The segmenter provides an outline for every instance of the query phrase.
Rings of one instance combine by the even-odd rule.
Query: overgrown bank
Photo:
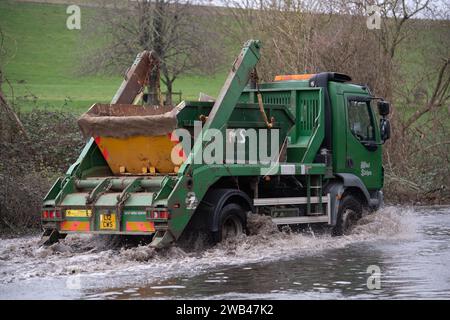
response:
[[[19,114],[19,118],[25,130],[26,135],[18,129],[16,121],[12,120],[9,113],[0,112],[0,233],[21,233],[40,227],[40,211],[43,197],[57,177],[63,174],[69,165],[75,161],[84,143],[76,123],[76,117],[70,113],[55,111],[44,111],[36,108],[29,112]]]

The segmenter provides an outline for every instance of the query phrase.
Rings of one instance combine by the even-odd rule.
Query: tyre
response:
[[[352,195],[348,194],[341,200],[338,211],[336,224],[333,228],[332,233],[333,236],[339,236],[347,234],[351,231],[352,228],[362,216],[362,205],[358,198]]]
[[[237,204],[231,203],[223,207],[220,213],[220,221],[218,231],[213,233],[213,241],[216,243],[237,237],[243,234],[245,229],[244,222],[242,218],[246,214],[242,207]]]

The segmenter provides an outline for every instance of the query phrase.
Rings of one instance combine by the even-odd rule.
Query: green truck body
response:
[[[217,99],[212,102],[186,101],[177,116],[177,128],[191,132],[200,118],[204,121],[200,134],[192,140],[193,144],[176,174],[167,174],[113,175],[94,138],[90,139],[77,160],[69,169],[64,177],[57,180],[44,199],[42,213],[43,243],[50,244],[70,233],[84,233],[142,235],[152,237],[151,246],[165,247],[179,240],[183,234],[200,231],[210,236],[213,241],[221,241],[224,236],[245,231],[247,214],[268,214],[277,225],[319,223],[330,225],[336,234],[344,233],[351,220],[360,217],[362,208],[377,209],[382,203],[383,172],[381,144],[388,138],[386,111],[380,120],[373,109],[374,98],[366,86],[349,83],[349,77],[336,73],[320,73],[303,80],[288,80],[257,84],[251,75],[260,57],[260,42],[248,41],[237,58]],[[237,139],[242,138],[242,147],[216,163],[207,163],[196,161],[211,145],[211,138],[220,131],[227,138],[231,131]],[[252,161],[244,156],[260,151],[262,140],[276,130],[278,135],[269,138],[267,150],[273,142],[278,146],[278,155],[270,162],[262,162],[259,155]],[[111,103],[116,104],[121,97],[120,89]],[[248,135],[249,129],[254,129],[257,138]],[[273,122],[268,124],[263,114]]]

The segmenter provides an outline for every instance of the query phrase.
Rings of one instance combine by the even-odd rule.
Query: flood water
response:
[[[251,222],[251,235],[237,240],[210,248],[183,249],[176,247],[158,253],[146,246],[130,247],[111,246],[110,240],[97,236],[70,236],[60,243],[48,248],[37,248],[38,236],[1,240],[0,251],[0,299],[51,299],[55,298],[72,299],[275,299],[422,299],[427,298],[450,299],[450,207],[417,208],[387,207],[378,212],[364,217],[349,236],[331,237],[327,233],[307,229],[301,233],[278,232],[266,219],[257,219]]]

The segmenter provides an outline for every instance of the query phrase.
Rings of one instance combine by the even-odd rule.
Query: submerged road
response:
[[[359,299],[372,298],[404,299],[408,298],[417,299],[429,298],[450,299],[450,207],[411,208],[387,207],[378,212],[364,217],[349,236],[335,237],[312,231],[301,233],[289,233],[275,232],[267,221],[261,224],[256,234],[211,248],[182,249],[175,247],[163,252],[157,252],[145,246],[127,248],[111,246],[109,240],[98,236],[70,236],[60,243],[48,248],[37,248],[38,236],[0,240],[0,299],[58,299],[176,299],[180,298],[215,299]]]

